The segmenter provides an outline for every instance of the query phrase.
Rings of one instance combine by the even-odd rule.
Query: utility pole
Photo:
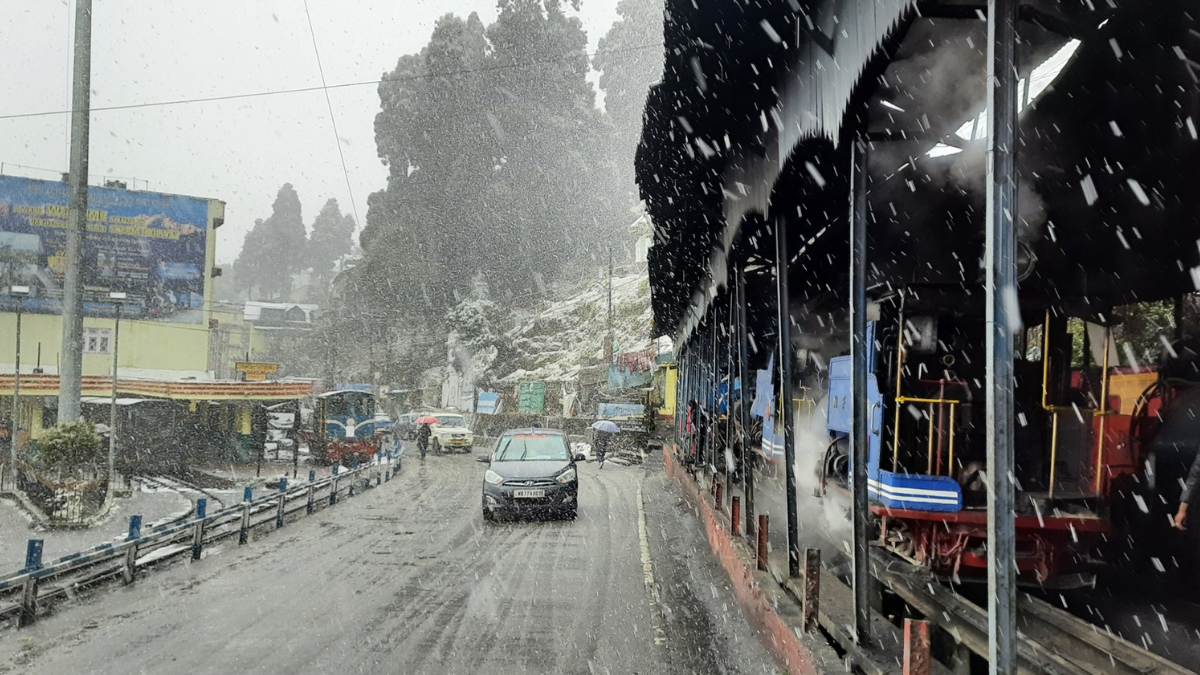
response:
[[[109,298],[113,301],[115,308],[114,330],[112,347],[113,351],[110,399],[110,410],[108,456],[108,466],[109,496],[116,487],[115,472],[117,403],[118,387],[119,336],[122,301],[127,297],[127,293],[114,291],[109,293]]]
[[[22,314],[24,298],[29,295],[30,290],[28,286],[10,286],[9,295],[17,297],[16,312],[16,342],[13,397],[10,430],[10,472],[13,478],[13,491],[17,491],[17,481],[18,441],[20,426],[19,419],[21,335],[22,329]]]
[[[82,337],[83,330],[82,261],[86,232],[88,203],[87,187],[89,138],[92,0],[76,0],[69,187],[69,218],[66,230],[66,265],[62,311],[62,358],[59,374],[59,393],[58,418],[60,422],[74,422],[81,418]]]
[[[608,280],[608,352],[605,359],[610,366],[613,362],[613,352],[615,345],[615,338],[613,316],[613,257],[611,248],[609,249]]]

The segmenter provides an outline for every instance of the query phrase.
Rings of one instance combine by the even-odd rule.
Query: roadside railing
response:
[[[345,468],[335,464],[331,475],[318,479],[312,469],[306,482],[289,483],[286,477],[280,479],[276,489],[256,498],[252,487],[244,488],[243,501],[208,513],[206,497],[197,499],[190,517],[160,524],[143,531],[141,515],[130,516],[128,533],[123,539],[99,545],[46,562],[42,560],[43,539],[28,539],[25,565],[20,570],[0,576],[0,622],[9,623],[15,616],[18,629],[30,625],[46,610],[49,601],[76,596],[79,592],[119,578],[123,584],[133,584],[140,570],[189,553],[192,560],[200,560],[206,545],[237,536],[239,545],[249,544],[251,532],[270,525],[274,529],[282,528],[296,514],[309,515],[375,485],[379,485],[400,472],[400,451],[379,452],[368,463]]]

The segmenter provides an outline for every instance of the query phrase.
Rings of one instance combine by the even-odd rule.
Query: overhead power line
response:
[[[355,199],[347,169],[340,137],[337,130],[336,120],[324,74],[314,29],[312,23],[307,0],[304,0],[304,6],[309,27],[323,90],[326,101],[338,153],[355,220],[355,227],[365,226],[359,216]]]
[[[532,68],[563,62],[575,56],[561,58],[499,65],[482,68],[459,70],[340,83],[284,89],[169,100],[91,107],[92,113],[235,100],[313,92],[377,85],[386,82],[407,82],[462,75],[491,73],[499,71]],[[72,114],[72,109],[27,112],[0,115],[0,120],[31,118]],[[663,42],[623,48],[603,50],[585,53],[589,58],[602,54],[619,54],[663,47]]]

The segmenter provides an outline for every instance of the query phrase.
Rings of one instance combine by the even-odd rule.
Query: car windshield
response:
[[[460,416],[446,415],[437,415],[438,422],[438,426],[447,427],[464,427],[465,425],[464,418]]]
[[[558,436],[526,434],[518,434],[501,437],[494,457],[495,461],[530,461],[565,460],[569,459],[567,448],[562,437]]]

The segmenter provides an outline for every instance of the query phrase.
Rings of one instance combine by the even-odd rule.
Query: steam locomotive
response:
[[[1200,349],[1181,339],[1165,346],[1161,364],[1118,368],[1118,347],[1112,336],[1119,314],[1075,311],[1066,306],[1024,306],[1024,326],[1018,333],[1015,392],[1016,533],[1018,582],[1048,588],[1066,588],[1093,585],[1097,571],[1134,559],[1181,560],[1160,550],[1179,540],[1168,531],[1182,481],[1200,443],[1197,415],[1200,397]],[[868,324],[868,493],[880,545],[942,577],[959,581],[983,578],[986,571],[985,385],[983,304],[981,287],[910,286],[880,300],[879,319]],[[850,359],[843,355],[829,361],[823,412],[830,441],[818,466],[822,485],[848,491],[850,472]]]

